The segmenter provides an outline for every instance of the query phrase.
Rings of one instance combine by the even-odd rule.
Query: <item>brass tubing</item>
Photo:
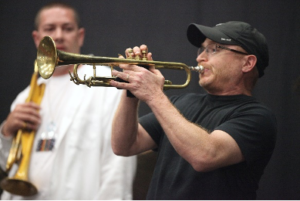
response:
[[[73,69],[73,76],[70,72],[71,80],[76,84],[84,84],[88,86],[112,86],[109,84],[109,80],[115,80],[115,77],[95,77],[95,67],[94,67],[94,75],[84,80],[80,79],[77,73],[77,69],[79,64],[89,64],[94,66],[97,64],[100,65],[105,65],[110,66],[113,70],[113,66],[117,66],[121,64],[129,64],[143,66],[152,66],[154,65],[156,69],[163,69],[184,70],[186,73],[186,82],[180,85],[175,85],[170,81],[166,81],[164,85],[164,89],[176,89],[185,88],[189,84],[191,77],[191,71],[193,70],[201,72],[204,68],[202,66],[190,67],[185,64],[177,62],[150,61],[146,60],[125,59],[109,57],[105,57],[85,55],[80,54],[68,53],[63,51],[57,50],[54,42],[52,38],[47,36],[42,39],[39,45],[37,53],[37,63],[39,70],[41,76],[46,79],[50,78],[54,72],[56,67],[64,66],[65,65],[76,64]]]

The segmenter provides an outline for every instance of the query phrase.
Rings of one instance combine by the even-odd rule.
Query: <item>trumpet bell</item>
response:
[[[0,185],[2,189],[11,193],[14,194],[22,196],[31,196],[37,194],[37,189],[33,184],[28,181],[19,179],[10,178],[6,178],[1,181]]]
[[[42,41],[39,45],[37,53],[37,60],[36,58],[37,65],[39,68],[39,72],[42,77],[46,79],[50,78],[54,72],[57,60],[57,50],[54,42],[53,39],[47,36],[45,37],[44,37]]]

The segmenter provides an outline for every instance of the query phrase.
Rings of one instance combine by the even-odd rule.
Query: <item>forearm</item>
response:
[[[220,130],[216,130],[210,133],[209,133],[203,128],[196,124],[189,121],[183,116],[180,113],[173,105],[166,96],[162,94],[147,102],[147,103],[155,115],[172,145],[178,154],[191,164],[192,167],[197,171],[209,171],[218,168],[234,164],[243,161],[244,159],[240,149],[235,140],[227,133]]]
[[[112,147],[114,152],[118,155],[128,155],[130,151],[131,148],[135,142],[138,130],[138,110],[139,100],[135,98],[130,98],[126,96],[126,92],[125,89],[120,102],[120,103],[114,116],[112,127]]]
[[[182,156],[186,160],[194,167],[198,165],[200,160],[207,161],[206,158],[213,154],[212,144],[210,140],[210,136],[206,130],[195,124],[189,121],[184,117],[181,114],[174,106],[165,95],[160,95],[160,96],[147,103],[155,115],[163,129],[169,140],[178,154]]]

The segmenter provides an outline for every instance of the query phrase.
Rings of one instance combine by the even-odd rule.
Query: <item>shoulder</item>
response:
[[[259,101],[254,97],[246,97],[246,96],[241,99],[242,100],[237,110],[240,114],[244,114],[253,115],[259,117],[269,118],[271,120],[276,121],[276,117],[272,110],[267,106],[261,102]]]
[[[11,105],[11,110],[13,110],[17,104],[24,103],[29,93],[30,87],[31,86],[27,86],[27,87],[17,94],[16,98],[14,100]]]

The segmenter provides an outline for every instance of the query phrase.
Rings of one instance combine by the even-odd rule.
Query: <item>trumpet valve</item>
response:
[[[126,58],[129,59],[133,59],[133,52],[132,48],[127,48],[127,54]]]
[[[142,60],[147,60],[147,51],[146,50],[142,50]]]

